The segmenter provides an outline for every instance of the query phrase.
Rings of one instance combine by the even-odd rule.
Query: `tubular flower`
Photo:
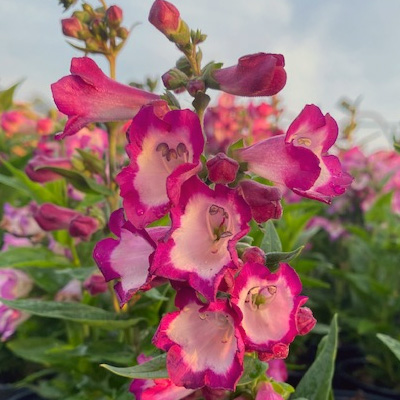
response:
[[[130,165],[123,169],[117,177],[117,181],[120,186],[123,199],[123,205],[128,219],[136,228],[141,228],[165,215],[168,211],[172,202],[176,202],[183,182],[198,172],[201,167],[200,156],[203,150],[204,142],[198,117],[190,110],[176,110],[168,112],[161,120],[155,115],[153,107],[149,106],[142,109],[134,119],[128,133],[129,144],[127,146],[127,151],[130,158]]]
[[[286,73],[284,69],[285,64],[283,55],[277,54],[258,53],[247,55],[240,58],[237,65],[226,68],[215,70],[212,75],[214,82],[211,82],[210,87],[216,89],[235,95],[252,97],[259,96],[272,96],[282,90],[286,83]]]
[[[167,369],[171,380],[176,385],[194,389],[206,386],[215,389],[234,390],[243,370],[244,345],[238,327],[240,321],[236,313],[226,300],[221,300],[205,305],[199,301],[194,291],[190,289],[184,289],[178,292],[176,299],[176,305],[180,310],[164,316],[153,339],[153,343],[161,349],[168,351],[167,358]]]
[[[149,267],[150,263],[149,258],[156,248],[156,241],[166,234],[167,227],[150,228],[147,233],[145,230],[138,231],[130,222],[125,221],[123,214],[123,209],[119,209],[111,215],[109,225],[110,229],[120,240],[109,238],[99,241],[96,246],[93,253],[93,257],[104,277],[107,282],[113,280],[119,280],[115,285],[115,290],[121,306],[125,304],[138,290],[146,290],[150,288],[150,282],[153,278],[149,273]]]
[[[336,122],[329,114],[323,115],[320,109],[314,105],[307,105],[289,127],[285,139],[285,143],[311,150],[319,158],[321,171],[318,178],[309,190],[294,189],[293,191],[299,195],[328,203],[331,202],[332,197],[338,196],[344,193],[346,189],[351,183],[353,179],[350,175],[343,170],[340,161],[336,156],[328,154],[328,150],[332,147],[336,140],[338,135],[338,127]]]
[[[302,287],[299,277],[293,269],[287,264],[280,264],[280,268],[276,273],[272,273],[261,264],[247,263],[242,269],[240,274],[236,279],[235,286],[232,292],[232,302],[237,305],[243,315],[241,327],[246,349],[276,354],[284,349],[273,348],[277,344],[284,347],[291,343],[298,333],[296,322],[296,315],[299,305],[303,303],[305,298],[299,295]],[[274,358],[283,358],[279,356]]]
[[[44,155],[35,155],[27,164],[25,168],[25,172],[32,181],[42,183],[53,181],[58,179],[62,179],[62,176],[53,171],[45,168],[48,167],[56,167],[66,169],[71,169],[72,165],[69,158],[58,158],[48,157]]]
[[[238,266],[238,258],[235,247],[238,240],[248,232],[248,223],[251,218],[250,211],[246,203],[234,190],[222,185],[216,185],[215,191],[210,189],[195,176],[183,184],[179,203],[171,209],[172,225],[168,240],[164,243],[159,243],[155,254],[151,271],[156,275],[179,281],[186,281],[209,300],[214,300],[220,282],[226,270]]]
[[[318,107],[308,104],[290,126],[286,135],[279,135],[257,143],[251,146],[237,151],[239,157],[243,162],[247,162],[249,170],[280,185],[284,185],[297,194],[328,203],[331,202],[332,197],[343,194],[347,187],[352,181],[352,177],[343,171],[338,157],[327,154],[328,149],[333,145],[337,137],[338,131],[337,125],[333,118],[328,114],[324,116]]]
[[[59,110],[69,117],[64,130],[58,137],[63,138],[74,134],[90,123],[128,120],[134,116],[144,104],[153,103],[161,114],[165,112],[166,103],[157,95],[119,83],[106,76],[92,59],[85,57],[80,58],[73,58],[71,64],[71,75],[62,78],[51,86],[54,100]]]

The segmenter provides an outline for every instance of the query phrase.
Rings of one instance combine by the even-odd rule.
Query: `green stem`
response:
[[[75,245],[75,241],[72,237],[70,243],[69,247],[73,259],[73,263],[75,267],[80,267],[81,265],[81,264],[77,250]]]

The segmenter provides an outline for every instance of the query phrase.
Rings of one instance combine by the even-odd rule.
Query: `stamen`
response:
[[[205,313],[199,313],[199,317],[201,320],[205,320],[207,318],[207,314]]]
[[[177,147],[176,148],[177,153],[179,156],[180,157],[187,153],[188,153],[188,151],[185,144],[183,143],[179,143]]]
[[[209,211],[210,215],[216,215],[219,211],[220,207],[219,207],[216,205],[211,205],[211,208],[210,206]]]
[[[227,238],[227,237],[231,237],[233,235],[230,231],[226,231],[224,232],[220,235],[220,239]]]
[[[157,152],[161,151],[162,156],[165,157],[167,154],[169,150],[169,147],[167,143],[162,142],[157,145],[156,150]]]
[[[304,137],[300,137],[302,138],[298,138],[297,141],[299,145],[311,146],[312,142],[311,139]]]
[[[169,156],[170,159],[177,159],[178,157],[177,153],[175,149],[170,149],[167,157]]]

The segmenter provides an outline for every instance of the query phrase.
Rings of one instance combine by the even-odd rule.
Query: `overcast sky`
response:
[[[224,62],[225,67],[234,64],[240,56],[257,52],[281,53],[285,56],[288,82],[281,94],[291,116],[296,116],[305,104],[314,103],[340,120],[344,116],[337,105],[339,99],[345,96],[351,99],[362,96],[362,109],[376,112],[389,122],[390,126],[398,127],[400,119],[400,0],[173,0],[183,18],[192,29],[200,28],[209,37],[202,47],[205,63],[211,60]],[[81,54],[66,43],[61,33],[60,19],[69,16],[71,12],[64,13],[57,0],[0,0],[0,87],[4,88],[25,77],[25,81],[18,92],[18,99],[27,100],[39,95],[51,104],[51,94],[49,85],[68,73],[71,58]],[[146,21],[153,0],[121,0],[117,3],[124,9],[126,26],[140,22],[118,60],[117,77],[120,82],[142,81],[145,76],[158,77],[175,64],[180,52]],[[100,57],[94,57],[101,67],[107,71],[106,65]]]

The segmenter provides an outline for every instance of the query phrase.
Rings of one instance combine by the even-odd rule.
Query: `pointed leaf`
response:
[[[238,385],[246,385],[252,382],[258,378],[262,375],[265,375],[268,365],[257,358],[251,356],[245,355],[244,360],[244,370],[243,374],[238,383]]]
[[[261,243],[261,248],[267,255],[267,253],[276,252],[281,252],[282,250],[282,245],[279,237],[275,227],[272,221],[270,220],[264,224],[264,236]]]
[[[78,303],[73,303],[28,299],[8,300],[0,298],[0,301],[12,308],[27,312],[31,314],[40,316],[84,323],[92,326],[96,326],[107,329],[125,328],[136,324],[142,319],[140,318],[122,320],[124,319],[117,319],[117,315],[99,308]]]
[[[298,399],[305,397],[310,400],[328,400],[330,395],[334,371],[334,367],[337,349],[338,337],[337,315],[335,314],[331,322],[329,334],[322,339],[320,345],[320,350],[315,360],[298,385],[292,399]]]
[[[400,359],[400,341],[397,340],[389,336],[384,334],[378,333],[377,336],[394,354],[398,359],[399,361]]]
[[[117,367],[105,364],[101,364],[101,366],[112,372],[117,375],[123,376],[128,378],[145,379],[158,379],[169,378],[168,373],[166,367],[166,353],[147,361],[148,362],[131,367]]]
[[[0,91],[0,111],[6,111],[11,108],[11,107],[13,103],[13,98],[16,88],[23,82],[21,81],[7,89]]]
[[[302,246],[290,252],[271,252],[266,254],[266,265],[273,268],[278,266],[280,262],[287,263],[298,256],[301,252],[304,247],[305,246]]]

